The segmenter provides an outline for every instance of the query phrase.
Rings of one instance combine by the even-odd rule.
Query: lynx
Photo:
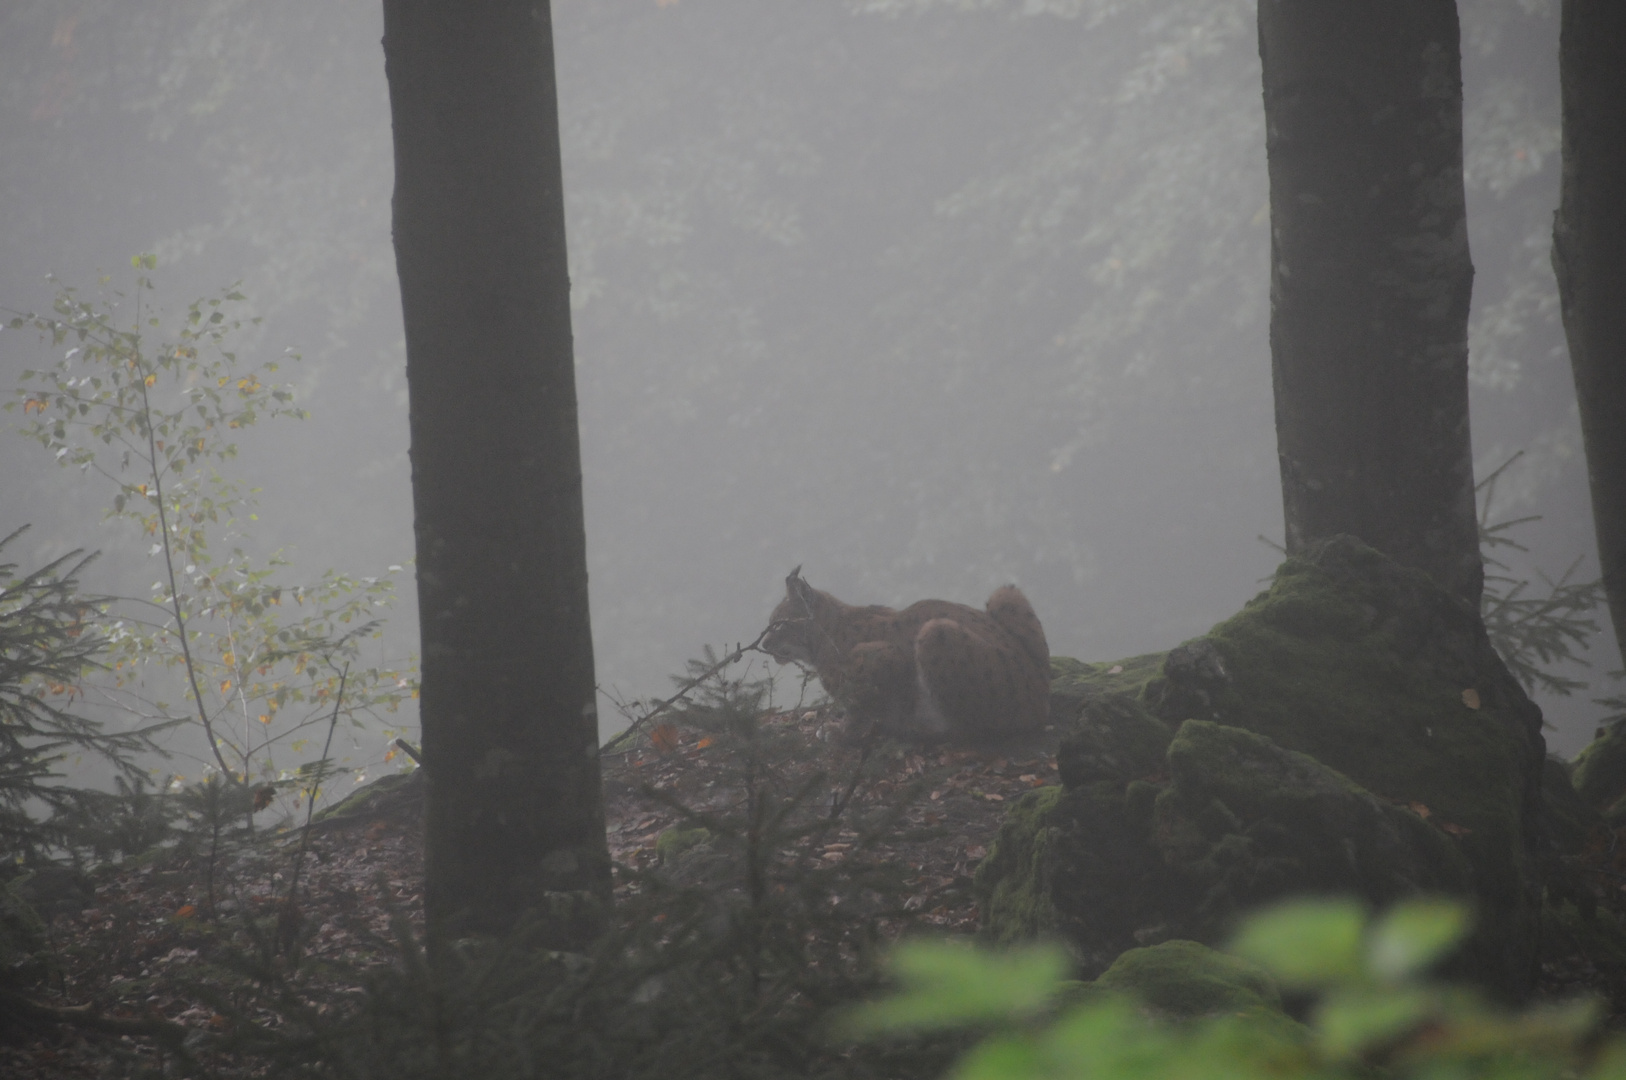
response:
[[[991,594],[984,610],[941,600],[920,601],[900,611],[882,606],[852,606],[808,585],[796,568],[786,579],[787,596],[772,613],[773,624],[761,647],[781,663],[797,662],[814,670],[829,695],[847,708],[850,735],[874,727],[893,736],[927,740],[975,740],[1037,730],[1048,718],[1049,654],[1043,628],[1023,592],[1009,584]]]

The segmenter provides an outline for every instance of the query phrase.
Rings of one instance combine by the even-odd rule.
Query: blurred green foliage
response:
[[[1589,1001],[1537,1006],[1515,1013],[1489,1003],[1471,989],[1428,981],[1426,971],[1463,939],[1470,919],[1461,906],[1440,900],[1411,900],[1374,919],[1357,901],[1303,899],[1265,910],[1247,919],[1230,946],[1233,953],[1266,969],[1288,993],[1307,1003],[1303,1028],[1251,1011],[1176,1019],[1156,1018],[1127,996],[1068,983],[1066,954],[1056,948],[1035,947],[1008,953],[979,952],[956,945],[919,941],[900,945],[891,962],[896,994],[846,1011],[838,1030],[870,1039],[926,1030],[971,1029],[984,1036],[948,1073],[952,1080],[1031,1080],[1078,1076],[1101,1080],[1260,1078],[1332,1080],[1376,1077],[1463,1080],[1626,1077],[1626,1041],[1597,1039],[1598,1009]]]

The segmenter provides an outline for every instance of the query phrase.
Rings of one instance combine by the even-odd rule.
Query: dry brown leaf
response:
[[[1465,706],[1471,709],[1478,710],[1481,706],[1481,699],[1476,689],[1473,688],[1463,689],[1461,696],[1462,701]]]

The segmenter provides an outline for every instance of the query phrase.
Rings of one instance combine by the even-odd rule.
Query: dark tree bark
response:
[[[1271,347],[1288,553],[1299,553],[1315,539],[1346,532],[1433,578],[1477,607],[1484,582],[1475,515],[1467,382],[1467,324],[1473,272],[1467,242],[1463,177],[1459,30],[1454,0],[1259,0],[1258,17],[1266,120],[1272,239]]]
[[[407,345],[418,589],[421,614],[423,755],[427,771],[426,902],[432,944],[449,934],[502,932],[527,910],[541,910],[558,948],[580,945],[594,930],[596,901],[608,901],[609,875],[599,764],[556,97],[549,6],[546,0],[385,0],[385,55],[393,121],[396,173],[393,224]]]
[[[1555,217],[1553,259],[1577,392],[1603,580],[1618,644],[1626,662],[1626,4],[1619,0],[1564,0],[1561,25],[1562,163],[1561,203]]]

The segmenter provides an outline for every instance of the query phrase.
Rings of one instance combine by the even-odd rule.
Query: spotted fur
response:
[[[990,595],[984,610],[941,600],[920,601],[900,611],[880,606],[854,607],[810,586],[796,568],[786,579],[786,598],[775,608],[763,648],[782,663],[797,662],[814,670],[830,696],[844,706],[855,725],[873,725],[890,734],[909,738],[971,740],[1039,729],[1048,719],[1049,653],[1043,629],[1027,598],[1013,585],[1004,586]]]

